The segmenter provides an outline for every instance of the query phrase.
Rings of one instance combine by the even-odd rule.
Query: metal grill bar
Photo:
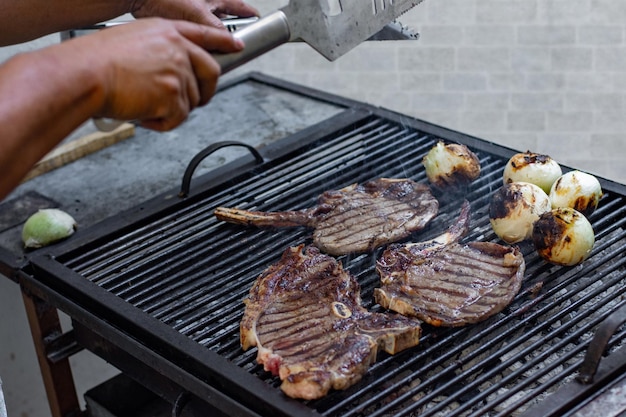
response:
[[[290,163],[291,176],[286,179],[284,171],[278,174],[268,171],[264,181],[257,181],[253,178],[246,183],[237,184],[243,194],[255,195],[255,189],[270,184],[265,194],[258,194],[258,200],[271,204],[291,189],[299,186],[303,190],[310,188],[315,178],[322,172],[334,171],[347,163],[358,164],[368,152],[375,152],[374,141],[388,136],[391,141],[397,134],[397,126],[392,126],[393,130],[382,131],[382,127],[366,125],[362,128],[369,131],[367,135],[361,135],[359,129],[348,137],[342,135],[336,138],[334,143],[330,143],[325,152],[312,151],[299,161],[296,157]],[[151,231],[144,229],[137,229],[132,234],[138,236],[138,240],[132,240],[123,245],[118,241],[112,241],[107,245],[94,250],[95,254],[88,251],[82,256],[66,264],[88,277],[93,276],[92,280],[105,287],[107,282],[98,282],[97,274],[108,275],[117,265],[111,255],[117,255],[128,264],[131,258],[127,250],[142,253],[157,242],[163,247],[162,234],[166,231],[175,236],[186,228],[198,229],[212,222],[213,218],[210,214],[215,206],[212,201],[220,201],[221,205],[235,204],[222,194],[217,194],[206,201],[202,201],[199,207],[191,206],[187,210],[182,210],[149,225]],[[93,265],[97,262],[101,262],[100,268],[107,265],[108,269],[96,269]],[[291,209],[283,204],[277,204],[277,209]],[[84,264],[78,264],[82,259],[86,260]],[[198,219],[199,223],[194,223],[193,219]],[[231,193],[230,189],[225,191],[226,194]],[[312,166],[317,171],[311,171]],[[325,161],[321,165],[318,161]],[[388,151],[384,149],[378,152]],[[245,207],[252,209],[256,207]]]
[[[593,292],[588,294],[557,314],[549,314],[554,307],[551,303],[534,312],[528,317],[501,333],[493,335],[492,327],[498,328],[507,322],[510,318],[503,318],[452,349],[447,346],[455,340],[461,340],[470,329],[466,328],[449,336],[414,358],[412,362],[404,364],[406,368],[422,361],[427,365],[417,369],[409,377],[398,381],[361,406],[365,407],[383,399],[407,384],[419,375],[425,375],[442,364],[450,362],[449,368],[441,370],[429,379],[391,402],[386,406],[368,415],[375,416],[385,415],[420,391],[430,393],[406,408],[399,415],[407,415],[425,405],[431,400],[451,388],[457,386],[473,373],[499,361],[502,351],[488,357],[477,363],[470,369],[449,379],[443,384],[438,384],[442,374],[454,375],[454,370],[471,361],[506,340],[513,346],[524,343],[523,337],[538,334],[588,302],[594,297],[621,282],[625,276],[620,275]],[[545,339],[554,339],[567,328],[559,328],[532,344],[515,356],[503,362],[469,384],[465,384],[454,392],[459,397],[470,391],[474,390],[476,386],[494,376],[534,350],[538,349],[545,343]],[[543,356],[526,364],[521,370],[514,372],[500,383],[485,390],[449,415],[460,415],[471,406],[483,400],[494,391],[502,387],[502,383],[520,376],[543,359]],[[575,334],[551,347],[549,352],[557,350],[596,326],[604,317],[600,317],[590,322]],[[536,326],[514,340],[506,339],[517,331],[528,325],[527,321],[546,316],[548,320]],[[451,398],[419,414],[421,416],[434,415],[455,399]],[[453,360],[458,354],[479,341],[479,346],[463,359],[463,363]],[[570,280],[551,290],[551,294],[555,294],[579,277],[573,275]],[[593,309],[587,309],[577,318],[584,318],[594,313]],[[511,390],[501,397],[502,402],[519,391]],[[482,409],[473,414],[478,416],[494,407],[493,403],[488,409]],[[615,265],[613,269],[623,267],[626,262],[624,258],[620,263]],[[439,353],[434,361],[425,361],[429,356]],[[586,345],[581,345],[573,354],[580,354]],[[622,287],[615,296],[621,295],[626,289]],[[428,386],[438,385],[435,390],[429,391]],[[347,413],[342,415],[348,416],[357,414]],[[572,325],[576,324],[577,320],[571,320]],[[337,412],[338,408],[328,411]],[[544,374],[538,373],[538,378]],[[619,306],[609,311],[616,310]],[[347,398],[344,402],[350,402]]]
[[[426,182],[420,159],[440,137],[385,117],[370,116],[355,124],[332,133],[317,142],[280,157],[231,182],[192,194],[187,200],[175,202],[160,213],[114,233],[82,250],[58,256],[63,265],[190,339],[228,359],[234,365],[275,387],[281,383],[256,364],[256,350],[242,351],[239,345],[239,323],[243,310],[242,301],[260,272],[280,257],[283,249],[309,239],[309,232],[301,228],[281,230],[249,229],[217,222],[212,213],[218,205],[268,211],[294,210],[313,206],[321,192],[378,177],[407,177]],[[609,190],[591,220],[598,240],[590,258],[580,267],[562,268],[543,263],[529,244],[520,244],[526,260],[526,278],[522,289],[508,309],[483,323],[456,329],[441,329],[425,326],[420,347],[393,356],[381,354],[362,382],[344,391],[331,392],[327,397],[305,404],[325,416],[459,416],[516,415],[528,408],[538,396],[546,396],[564,379],[572,379],[593,331],[599,322],[625,302],[619,300],[626,292],[626,256],[621,252],[626,243],[626,209],[623,196]],[[501,186],[505,157],[482,149],[477,150],[483,173],[462,195],[440,195],[440,213],[427,229],[411,238],[422,241],[441,233],[457,216],[461,197],[469,199],[472,209],[471,233],[464,240],[498,241],[487,218],[491,193]],[[376,253],[339,257],[343,264],[360,281],[364,306],[379,312],[372,298],[373,289],[379,285],[374,268]],[[623,331],[612,339],[613,349],[626,343]]]
[[[215,222],[212,218],[204,224],[184,223],[180,226],[176,225],[163,230],[160,223],[154,226],[160,236],[159,247],[167,247],[168,251],[182,252],[186,247],[192,247],[194,252],[204,255],[206,254],[198,248],[202,248],[200,240],[205,239],[207,235],[207,231],[214,235],[218,233],[217,241],[222,242],[226,239],[233,238],[232,231],[220,232],[213,227]],[[131,253],[126,248],[125,255],[126,265],[123,265],[125,275],[136,281],[140,281],[143,275],[154,274],[156,270],[165,271],[167,276],[171,271],[181,270],[181,265],[175,263],[169,264],[165,270],[158,263],[147,269],[146,254],[146,249],[144,245],[136,244]],[[109,267],[101,270],[100,275],[109,277],[105,280],[99,280],[98,275],[90,276],[90,271],[76,267],[77,270],[102,286],[126,298],[126,293],[133,292],[133,296],[128,298],[128,300],[142,306],[142,302],[135,300],[144,293],[154,295],[156,289],[148,286],[138,294],[137,289],[130,287],[124,279],[120,279],[121,274],[116,276],[110,274],[113,269]],[[198,229],[198,225],[202,228],[199,238],[192,241],[193,245],[186,245],[190,238],[189,233]],[[303,189],[296,188],[289,191],[288,195],[294,195],[299,198],[303,193],[304,188],[311,188],[305,183]],[[163,250],[150,254],[150,259],[163,260]],[[207,214],[201,210],[199,213],[190,213],[189,217],[201,218]],[[130,268],[131,261],[137,263],[142,270]],[[286,178],[288,183],[295,184],[285,172],[280,177]],[[209,246],[208,251],[214,252],[216,248]],[[119,264],[113,264],[114,268],[120,268]],[[159,280],[159,285],[163,286],[164,282]],[[301,175],[297,170],[294,175]],[[278,205],[276,209],[284,209]],[[383,158],[385,152],[381,151]],[[136,259],[131,255],[135,253]],[[274,196],[277,191],[273,190]],[[175,243],[169,245],[170,241]],[[193,269],[193,265],[188,268]],[[308,201],[312,199],[307,197]]]

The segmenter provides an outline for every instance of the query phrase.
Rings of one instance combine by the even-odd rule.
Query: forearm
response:
[[[112,19],[131,11],[134,0],[4,0],[0,0],[0,46],[28,41],[51,33],[85,26]]]
[[[121,120],[140,120],[143,126],[157,130],[169,130],[183,122],[195,107],[206,104],[214,94],[220,73],[219,65],[208,52],[229,53],[240,51],[243,47],[228,31],[183,21],[153,18],[145,19],[83,36],[36,51],[16,56],[0,66],[0,201],[16,186],[38,160],[82,123],[92,117],[109,117]]]
[[[71,59],[67,59],[68,48],[63,44],[40,51],[15,56],[0,67],[0,139],[0,200],[4,198],[21,180],[34,164],[70,133],[93,114],[97,112],[102,104],[103,96],[98,79],[91,64],[82,59],[81,54],[74,54]]]

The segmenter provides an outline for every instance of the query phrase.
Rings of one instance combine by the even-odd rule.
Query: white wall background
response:
[[[382,106],[520,150],[528,149],[549,154],[565,164],[584,169],[621,182],[626,182],[626,170],[624,166],[626,121],[626,0],[427,0],[403,16],[399,21],[421,32],[418,42],[366,42],[331,64],[303,44],[286,45],[245,66],[240,71],[255,69],[300,83]],[[249,1],[265,12],[280,6],[284,1]]]
[[[305,44],[284,45],[227,76],[254,70],[398,111],[520,150],[530,150],[549,154],[562,163],[583,169],[620,182],[626,182],[626,170],[624,166],[626,121],[626,0],[428,0],[399,19],[405,24],[419,31],[422,37],[417,42],[371,42],[363,44],[335,62],[328,62]],[[49,414],[17,286],[0,276],[0,376],[3,380],[10,416],[29,417]],[[115,373],[98,359],[85,352],[72,359],[80,393]],[[0,49],[0,62],[17,52],[39,48],[59,40],[53,35],[34,42]],[[249,0],[265,14],[283,5],[287,0]]]

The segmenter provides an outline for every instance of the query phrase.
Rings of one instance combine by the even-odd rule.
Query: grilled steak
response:
[[[281,388],[290,398],[315,399],[324,396],[331,389],[344,389],[357,382],[376,359],[378,347],[392,354],[418,344],[421,331],[420,323],[417,319],[383,313],[368,312],[361,304],[359,283],[333,257],[320,253],[316,247],[300,245],[286,249],[280,261],[271,266],[258,277],[245,301],[246,307],[240,326],[241,345],[244,350],[256,345],[258,349],[257,360],[265,369],[283,380]]]
[[[434,326],[460,326],[481,321],[501,311],[509,304],[520,289],[525,269],[524,259],[519,249],[490,242],[473,242],[464,245],[457,242],[467,233],[469,223],[469,204],[465,202],[458,221],[445,233],[430,241],[420,243],[396,244],[388,248],[377,262],[376,268],[381,278],[381,287],[374,290],[375,299],[381,306],[408,316],[415,316]]]
[[[379,246],[405,238],[413,232],[423,229],[438,212],[439,203],[432,194],[428,186],[408,179],[389,179],[383,178],[360,184],[354,184],[337,191],[326,191],[319,197],[319,204],[315,207],[296,211],[276,212],[249,211],[222,207],[216,209],[215,214],[218,219],[233,223],[266,227],[285,227],[304,226],[314,228],[313,243],[325,253],[336,255],[351,253],[368,252]]]

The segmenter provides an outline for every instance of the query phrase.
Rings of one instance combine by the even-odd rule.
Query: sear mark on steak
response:
[[[241,345],[244,350],[257,345],[257,361],[274,375],[278,375],[282,381],[281,390],[290,397],[310,400],[322,397],[331,389],[342,390],[358,382],[376,359],[378,347],[391,354],[418,345],[421,331],[419,320],[394,314],[368,312],[361,304],[359,283],[342,266],[340,262],[311,246],[299,245],[285,250],[280,261],[269,267],[258,277],[245,301],[246,307],[240,326]]]
[[[419,243],[395,244],[386,249],[381,258],[377,261],[376,268],[381,278],[381,287],[374,290],[375,301],[383,307],[408,316],[415,316],[432,325],[454,327],[479,322],[503,310],[513,299],[520,289],[525,269],[524,258],[519,248],[488,242],[471,242],[463,245],[457,242],[467,234],[469,223],[469,203],[464,202],[458,221],[443,234],[433,240]]]
[[[233,223],[263,227],[286,227],[303,226],[314,228],[313,243],[323,252],[333,255],[368,252],[385,244],[398,241],[423,228],[437,215],[439,204],[428,186],[408,179],[395,179],[382,178],[359,184],[354,184],[339,190],[324,192],[319,198],[319,204],[314,207],[296,211],[272,212],[249,211],[231,208],[219,207],[215,210],[216,217],[220,220]]]

